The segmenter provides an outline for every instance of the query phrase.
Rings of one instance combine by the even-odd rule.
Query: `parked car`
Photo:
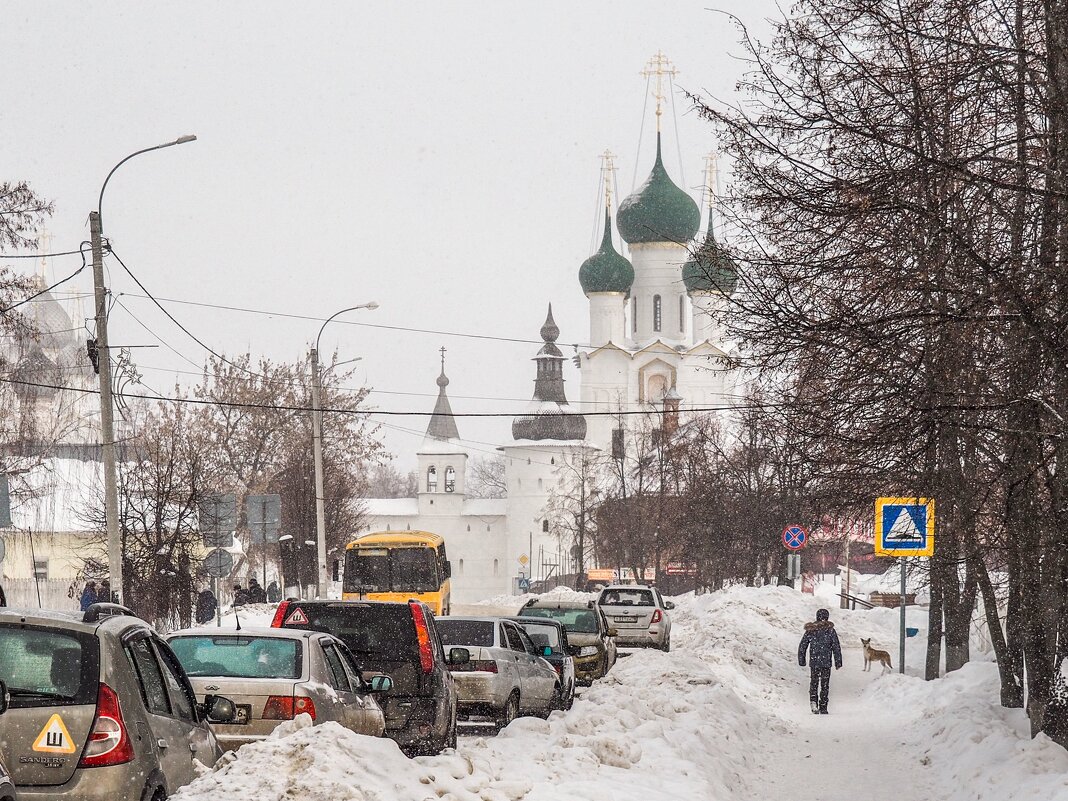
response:
[[[175,632],[165,637],[184,668],[198,697],[222,691],[236,704],[236,716],[233,722],[213,726],[222,746],[234,750],[247,743],[267,738],[281,722],[307,712],[316,724],[331,720],[357,733],[380,737],[384,731],[384,715],[374,696],[389,690],[393,684],[389,676],[375,675],[370,682],[365,681],[356,662],[346,646],[333,635],[312,631],[279,629],[247,630],[225,634],[200,628]]]
[[[518,616],[526,618],[545,618],[557,621],[566,629],[571,652],[574,657],[576,680],[579,685],[589,686],[593,681],[606,675],[616,661],[617,649],[614,640],[618,632],[609,626],[604,616],[594,602],[568,601],[533,598],[519,610]]]
[[[517,623],[526,633],[547,662],[553,667],[559,678],[561,686],[561,700],[558,708],[566,710],[573,706],[576,686],[575,667],[574,657],[571,652],[566,629],[557,621],[544,618],[530,618],[516,617],[510,619]]]
[[[16,792],[10,774],[6,769],[2,755],[0,755],[0,801],[17,801]],[[6,710],[8,702],[6,686],[0,681],[0,715]]]
[[[223,752],[207,721],[227,722],[235,716],[234,703],[223,696],[210,696],[199,704],[177,657],[151,627],[122,606],[98,602],[82,613],[0,609],[0,676],[10,695],[9,707],[0,718],[0,752],[4,753],[21,801],[36,799],[61,801],[160,801],[197,776],[195,762],[211,767]]]
[[[610,623],[619,632],[616,640],[617,646],[643,647],[654,647],[664,651],[670,651],[671,620],[668,612],[674,608],[673,602],[665,602],[657,588],[643,585],[609,585],[601,591],[597,604]]]
[[[392,678],[392,689],[384,695],[385,734],[396,741],[408,755],[435,754],[456,744],[457,692],[450,668],[468,661],[469,653],[461,648],[452,648],[446,657],[431,610],[423,602],[349,601],[285,601],[280,604],[272,623],[273,628],[302,629],[331,633],[347,646],[368,678],[375,672]]]
[[[449,617],[436,621],[443,645],[467,648],[470,655],[469,662],[451,667],[458,691],[459,714],[464,717],[490,717],[500,729],[522,714],[534,714],[544,717],[561,706],[562,691],[559,677],[521,627],[511,621],[492,617]]]

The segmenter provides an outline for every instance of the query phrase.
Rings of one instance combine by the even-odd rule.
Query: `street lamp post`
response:
[[[310,355],[312,384],[311,384],[313,452],[315,479],[317,544],[318,592],[320,598],[326,598],[328,583],[326,537],[325,528],[325,504],[322,450],[321,374],[319,367],[319,348],[321,335],[327,324],[342,314],[361,309],[373,310],[378,308],[376,301],[343,309],[330,316],[320,328]]]
[[[117,476],[113,413],[112,380],[107,323],[107,289],[104,283],[103,258],[102,202],[106,188],[112,176],[124,163],[141,154],[197,140],[194,135],[187,135],[170,142],[136,151],[125,157],[111,169],[101,187],[97,210],[90,213],[90,226],[94,282],[96,337],[96,348],[98,353],[102,449],[104,473],[105,503],[109,574],[112,592],[121,604],[124,590],[121,538],[119,530]]]

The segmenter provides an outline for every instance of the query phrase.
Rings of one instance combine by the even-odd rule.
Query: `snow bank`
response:
[[[1028,720],[1022,710],[1009,710],[998,706],[999,684],[997,665],[990,662],[973,662],[935,682],[924,682],[891,675],[871,685],[867,693],[876,706],[884,708],[904,707],[921,711],[907,734],[911,742],[924,745],[921,763],[931,765],[944,783],[944,801],[974,801],[979,798],[994,801],[1062,801],[1068,797],[1068,752],[1043,735],[1031,740]]]
[[[530,593],[518,595],[504,594],[495,596],[478,601],[467,606],[489,607],[493,609],[507,609],[518,610],[532,599],[541,598],[562,601],[578,601],[585,602],[598,598],[598,593],[579,592],[565,586],[560,586],[541,594]]]
[[[496,737],[463,738],[458,752],[408,761],[390,740],[361,737],[330,723],[310,728],[305,720],[281,728],[273,739],[251,745],[180,792],[176,801],[349,801],[604,801],[703,799],[711,801],[826,801],[885,793],[891,786],[898,801],[1068,801],[1068,753],[1044,737],[1031,741],[1023,712],[998,707],[996,665],[978,661],[940,681],[862,671],[861,636],[891,653],[896,668],[898,610],[830,610],[843,646],[845,665],[832,680],[832,715],[828,718],[808,713],[806,673],[796,665],[796,649],[802,627],[826,601],[783,587],[733,588],[708,595],[679,597],[673,616],[673,652],[640,651],[620,660],[609,676],[584,692],[569,713],[554,712],[548,720],[519,718]],[[907,661],[913,674],[921,669],[925,645],[922,635],[908,641]],[[524,596],[484,600],[484,607],[519,608]],[[925,629],[925,614],[912,608],[908,625]],[[592,596],[560,588],[553,596],[586,599]]]

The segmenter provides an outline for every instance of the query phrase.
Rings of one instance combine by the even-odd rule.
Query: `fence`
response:
[[[79,605],[79,597],[69,581],[58,579],[36,581],[32,579],[4,579],[3,584],[8,606],[15,608],[41,608],[59,610],[77,610]]]

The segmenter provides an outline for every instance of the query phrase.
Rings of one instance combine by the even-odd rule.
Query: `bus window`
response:
[[[390,590],[389,569],[389,550],[382,548],[356,548],[348,551],[343,587],[346,592],[368,591],[373,592]]]
[[[391,550],[392,588],[395,592],[411,591],[416,592],[435,592],[441,585],[435,550],[430,548],[396,548]]]

